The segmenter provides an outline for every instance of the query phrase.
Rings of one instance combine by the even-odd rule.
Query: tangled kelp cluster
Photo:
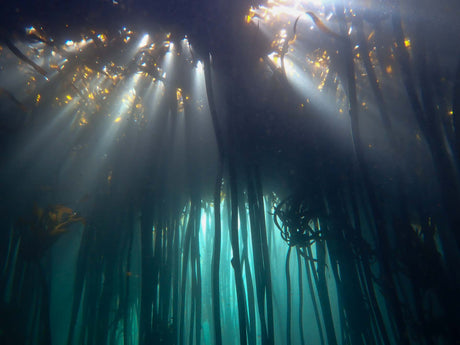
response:
[[[289,246],[297,246],[303,248],[309,247],[317,241],[321,239],[321,231],[315,223],[315,221],[319,215],[301,200],[297,200],[293,197],[289,197],[275,206],[274,221],[281,233],[281,237],[287,242]]]
[[[445,40],[453,33],[441,24],[433,37],[426,30],[426,21],[444,14],[442,4],[417,3],[417,18],[406,11],[416,5],[407,0],[398,4],[387,1],[349,2],[285,1],[261,4],[204,2],[157,2],[148,16],[139,2],[96,2],[93,9],[71,2],[68,7],[84,14],[81,23],[70,21],[68,13],[53,21],[39,11],[34,23],[24,22],[34,14],[18,3],[19,22],[27,27],[20,36],[16,24],[2,24],[0,53],[1,75],[0,81],[2,146],[1,194],[2,236],[0,254],[3,259],[0,283],[1,311],[12,315],[10,320],[1,319],[1,341],[13,344],[306,344],[449,344],[458,340],[458,211],[459,202],[457,110],[458,78],[457,46]],[[233,19],[226,25],[219,25],[224,13]],[[106,7],[114,20],[109,23],[103,18]]]

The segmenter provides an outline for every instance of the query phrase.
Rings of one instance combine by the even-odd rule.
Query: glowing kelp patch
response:
[[[14,91],[33,95],[33,98],[23,104],[26,109],[32,101],[35,106],[52,101],[54,107],[61,108],[72,102],[76,110],[75,124],[87,127],[99,116],[114,116],[110,108],[119,103],[118,107],[139,125],[143,123],[145,106],[142,99],[127,95],[119,97],[119,89],[133,89],[138,82],[143,85],[160,82],[165,83],[169,77],[168,69],[172,68],[173,55],[179,56],[183,53],[185,60],[193,62],[192,48],[185,37],[178,49],[171,40],[171,33],[151,35],[138,33],[127,27],[122,27],[117,33],[98,32],[92,29],[79,40],[68,40],[59,46],[53,43],[53,38],[47,36],[45,32],[34,27],[27,27],[25,33],[40,41],[32,44],[15,43],[19,50],[24,52],[25,59],[19,60],[12,55],[9,49],[1,49],[0,60],[3,66],[17,65],[21,74],[30,75],[30,69],[27,65],[27,60],[34,64],[33,68],[39,68],[42,75],[60,87],[56,89],[51,99],[45,92],[36,92],[46,84],[40,76],[32,75]],[[183,97],[178,93],[177,98],[179,111],[183,110]],[[121,121],[121,115],[116,115],[113,121],[116,123]],[[132,84],[132,76],[137,81],[128,88],[126,84]],[[5,94],[15,95],[6,89]],[[115,47],[121,54],[115,53]]]
[[[270,42],[270,49],[266,56],[260,60],[266,63],[269,69],[286,77],[303,99],[315,99],[320,104],[330,104],[333,98],[336,103],[335,111],[339,116],[346,108],[346,96],[343,91],[346,89],[343,52],[345,40],[358,40],[356,31],[353,27],[353,20],[359,11],[347,7],[343,8],[343,18],[338,18],[336,6],[333,1],[306,1],[272,0],[257,7],[251,7],[245,18],[246,22],[257,27]],[[365,84],[357,81],[367,79],[359,44],[354,44],[353,55],[356,66],[357,84],[358,89]],[[372,29],[365,33],[369,47],[368,55],[373,66],[378,66],[375,33]],[[393,65],[389,62],[384,70],[376,69],[377,81],[381,79],[383,73],[390,75],[393,71]],[[391,59],[393,46],[383,47]],[[331,95],[331,99],[327,100],[318,94],[317,91]],[[368,98],[368,91],[359,89],[359,93]],[[404,44],[406,48],[410,48],[410,39],[406,38]],[[340,31],[341,26],[346,27],[345,32]],[[363,99],[364,103],[368,103],[373,100]],[[364,10],[371,11],[367,6]]]

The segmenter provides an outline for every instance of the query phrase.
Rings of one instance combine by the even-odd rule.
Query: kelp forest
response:
[[[459,3],[452,0],[257,0],[143,1],[139,0],[39,1],[18,0],[0,4],[0,343],[7,345],[235,345],[447,345],[460,343],[460,177],[460,40]]]

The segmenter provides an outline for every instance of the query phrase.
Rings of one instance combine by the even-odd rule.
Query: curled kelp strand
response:
[[[313,12],[309,11],[308,11],[304,13],[308,15],[309,15],[318,29],[330,36],[335,37],[333,38],[344,40],[342,39],[347,39],[347,37],[342,36],[336,33],[327,27]],[[296,21],[294,25],[294,33],[297,23],[297,22],[300,16],[299,16]]]
[[[30,59],[23,53],[19,50],[9,38],[5,37],[0,37],[0,40],[3,41],[13,54],[36,70],[36,71],[42,75],[48,80],[47,72],[45,70]]]

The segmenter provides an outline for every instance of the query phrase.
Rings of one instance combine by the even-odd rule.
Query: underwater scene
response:
[[[460,4],[458,0],[68,0],[19,0],[0,3],[0,345],[460,345]]]

